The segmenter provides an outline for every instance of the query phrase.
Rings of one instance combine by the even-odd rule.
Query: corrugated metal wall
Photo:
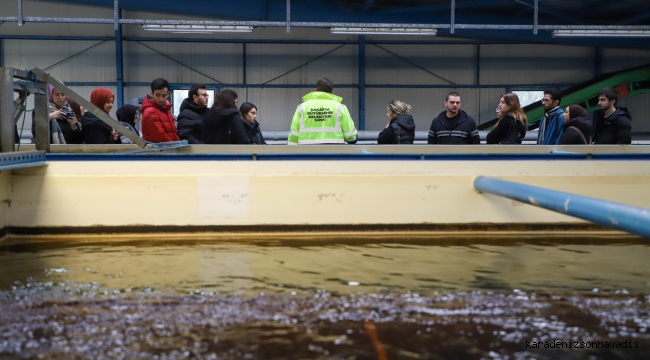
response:
[[[4,66],[27,70],[38,67],[44,70],[49,67],[54,66],[48,72],[55,77],[63,81],[84,82],[112,82],[116,81],[115,65],[116,61],[114,41],[73,41],[11,40],[3,40],[4,52]],[[56,64],[86,49],[88,50],[56,66]]]
[[[606,73],[643,65],[650,64],[650,50],[617,49],[604,49],[603,54],[604,61],[603,62],[603,71]]]
[[[330,78],[335,84],[349,84],[358,82],[358,47],[354,45],[307,44],[249,44],[247,48],[247,83],[256,84],[311,84],[315,85],[318,80],[324,77]]]
[[[475,83],[475,65],[476,47],[471,45],[379,45],[368,44],[366,50],[366,84],[406,84],[429,85],[433,84],[448,85],[458,84],[463,85],[470,85]]]
[[[620,106],[624,106],[629,108],[632,118],[632,128],[633,132],[650,132],[650,93],[620,99]]]
[[[163,77],[171,83],[242,83],[243,77],[242,44],[228,44],[172,42],[129,42],[124,42],[124,79],[129,82],[150,82],[156,78]]]
[[[556,45],[532,45],[481,45],[481,51],[480,78],[481,84],[566,84],[579,83],[591,79],[594,74],[594,48]]]

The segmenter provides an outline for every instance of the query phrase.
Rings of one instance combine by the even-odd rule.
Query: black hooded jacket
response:
[[[472,117],[468,115],[461,109],[456,116],[450,119],[446,115],[446,111],[441,112],[437,117],[433,119],[431,125],[428,136],[428,144],[454,145],[467,144],[480,144],[480,138],[476,123]]]
[[[250,140],[254,143],[260,145],[266,143],[259,126],[260,125],[256,120],[252,123],[242,119],[243,125],[247,135]]]
[[[254,144],[247,135],[242,122],[243,121],[239,112],[236,108],[219,108],[218,110],[211,109],[206,112],[203,117],[203,136],[205,144]]]
[[[563,132],[559,144],[562,145],[581,145],[590,144],[591,132],[591,119],[586,116],[579,116],[564,123],[563,128]]]
[[[492,131],[487,134],[486,139],[486,144],[521,144],[526,132],[526,127],[522,122],[515,119],[515,117],[510,114],[506,114],[498,123],[498,124]]]
[[[112,137],[112,127],[105,123],[96,116],[90,112],[86,112],[81,120],[84,136],[84,144],[121,144],[121,140],[119,138],[115,141]]]
[[[399,114],[389,122],[389,126],[384,129],[378,136],[378,144],[413,144],[415,136],[415,123],[413,117],[408,114]]]
[[[209,108],[200,106],[195,102],[188,99],[184,99],[180,108],[180,113],[177,118],[177,134],[181,140],[187,140],[189,144],[203,144],[203,116]]]
[[[600,110],[596,112],[596,128],[593,140],[593,144],[631,144],[631,123],[632,117],[627,107],[617,107],[615,111],[607,118],[604,117],[604,111]]]

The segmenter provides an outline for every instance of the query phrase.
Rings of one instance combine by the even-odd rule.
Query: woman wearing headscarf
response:
[[[378,137],[378,144],[413,144],[415,135],[415,123],[413,117],[409,113],[411,106],[399,100],[394,100],[389,103],[387,107],[387,113],[386,115],[389,121],[384,130],[381,131]]]
[[[126,104],[117,110],[116,115],[119,121],[123,126],[127,127],[130,131],[139,136],[138,132],[135,128],[138,111],[138,107],[130,104]],[[133,144],[133,142],[125,136],[118,132],[120,139],[122,144]]]
[[[84,135],[84,142],[87,144],[120,144],[121,142],[117,132],[112,129],[112,127],[105,123],[92,113],[87,111],[83,117]],[[91,93],[90,102],[101,110],[107,115],[113,107],[115,97],[110,90],[103,88],[97,88]]]
[[[82,124],[77,120],[65,94],[48,84],[48,109],[50,124],[50,144],[67,144],[65,143],[79,144],[83,142]],[[35,139],[35,125],[33,116],[32,123],[32,131]]]
[[[591,143],[591,120],[583,107],[579,105],[570,105],[565,110],[564,117],[563,132],[559,144],[564,145],[574,144],[579,145],[586,145]]]

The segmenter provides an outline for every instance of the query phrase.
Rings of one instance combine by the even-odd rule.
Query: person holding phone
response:
[[[65,94],[51,85],[48,85],[48,109],[50,125],[50,144],[81,144],[83,140],[82,124],[77,120]],[[34,136],[35,143],[35,130],[34,117],[32,114],[32,132]]]

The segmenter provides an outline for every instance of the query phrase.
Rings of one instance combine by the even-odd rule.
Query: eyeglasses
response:
[[[552,102],[552,100],[550,99],[545,98],[541,99],[541,102],[544,103],[548,102]]]
[[[197,95],[202,96],[206,98],[209,98],[209,94],[205,93],[206,94],[199,94]]]

